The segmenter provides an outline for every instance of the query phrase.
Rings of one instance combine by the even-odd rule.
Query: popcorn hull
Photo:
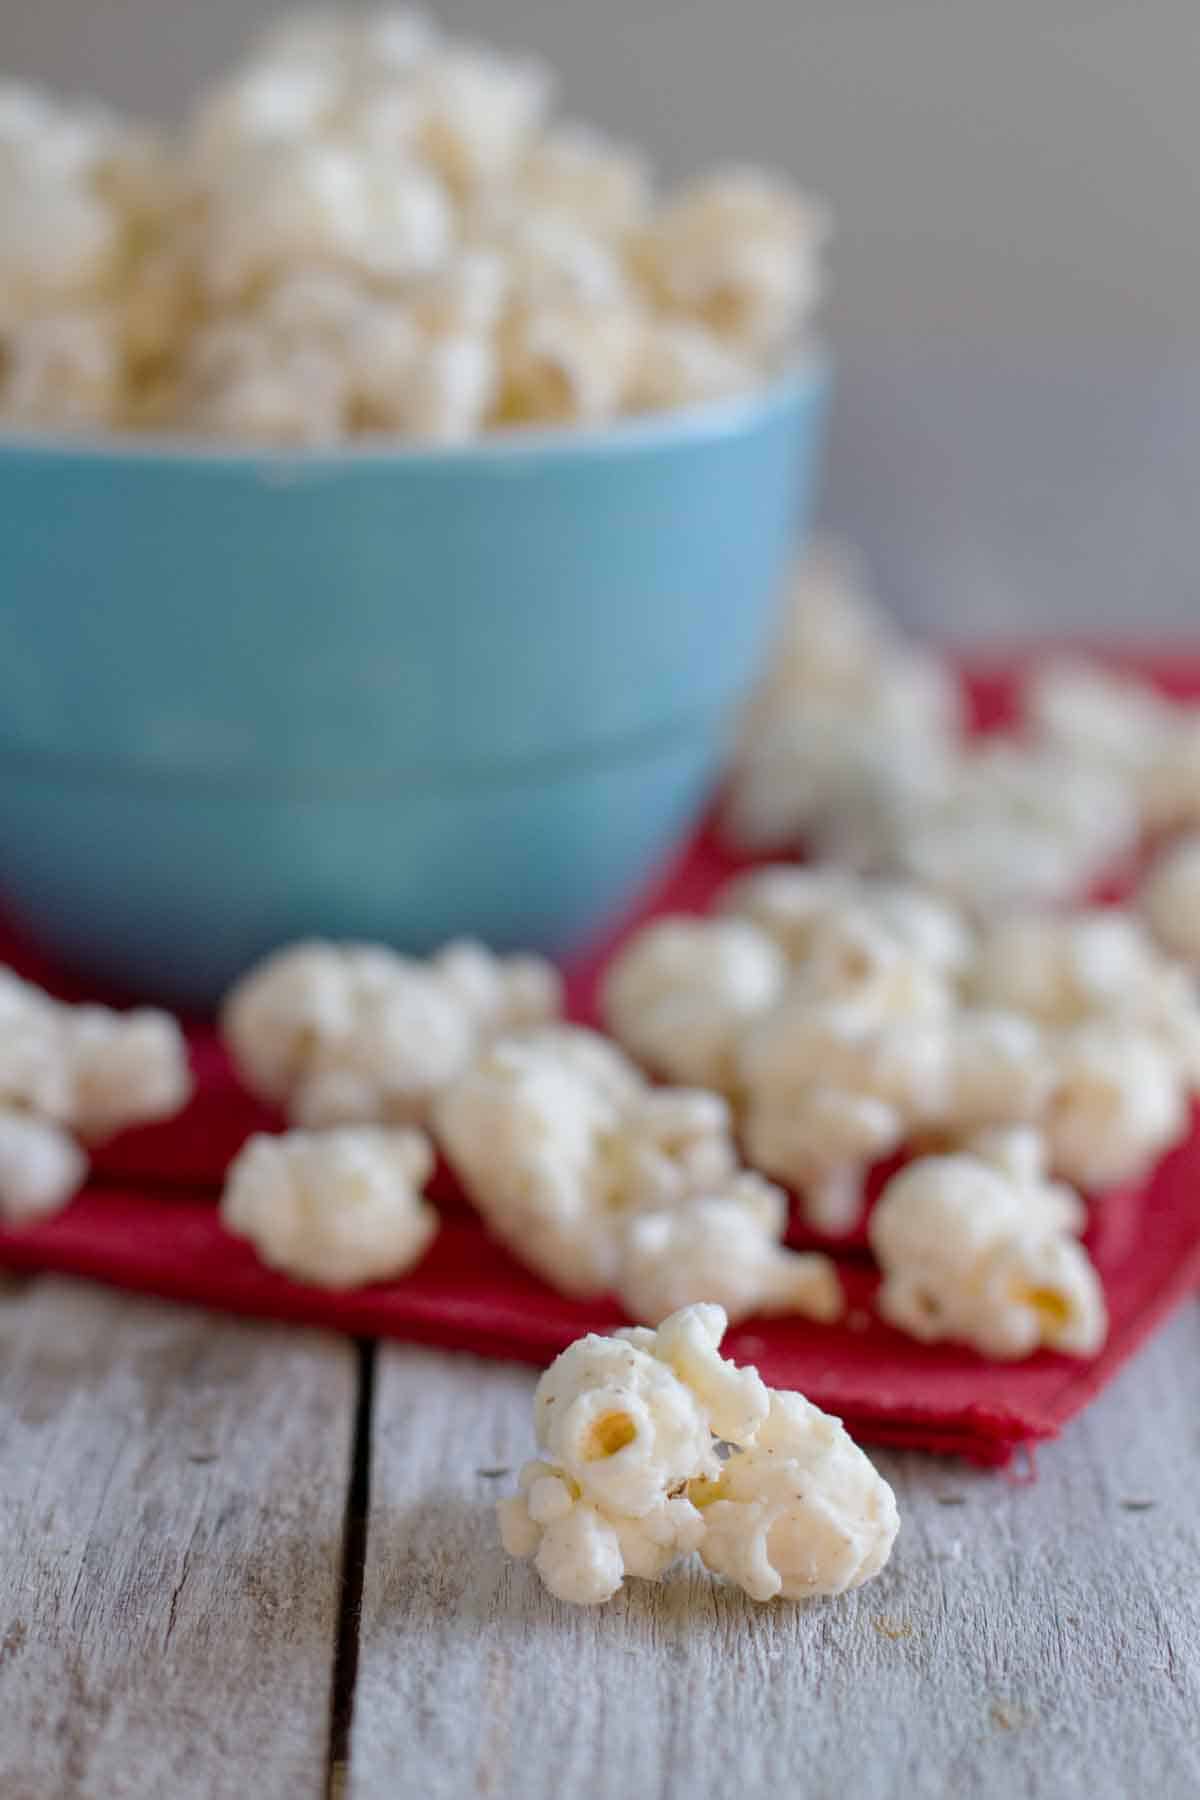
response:
[[[420,952],[458,933],[559,952],[582,940],[618,908],[695,816],[721,760],[729,719],[762,658],[787,557],[804,525],[822,436],[827,375],[810,364],[743,398],[597,432],[525,433],[452,449],[283,453],[227,452],[170,444],[0,444],[0,886],[6,906],[48,949],[93,977],[180,1003],[206,1005],[259,954],[303,933],[373,937]]]

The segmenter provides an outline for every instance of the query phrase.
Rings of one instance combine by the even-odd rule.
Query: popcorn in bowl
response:
[[[826,213],[779,177],[754,168],[721,168],[659,199],[643,158],[585,125],[552,119],[554,79],[542,62],[444,36],[423,14],[398,10],[286,21],[263,34],[244,63],[198,99],[185,126],[166,139],[90,107],[61,105],[26,87],[0,88],[0,427],[172,429],[235,442],[312,445],[368,436],[456,443],[496,427],[530,423],[585,424],[702,401],[757,385],[800,347],[820,295]],[[299,283],[333,279],[351,304],[336,330],[279,303]]]
[[[626,1574],[657,1581],[676,1560],[698,1549],[708,1569],[734,1581],[756,1600],[840,1594],[874,1577],[888,1560],[899,1524],[893,1493],[837,1421],[794,1394],[769,1391],[753,1369],[737,1369],[718,1354],[727,1321],[719,1305],[695,1305],[674,1313],[654,1331],[640,1328],[608,1337],[589,1335],[568,1348],[541,1377],[535,1396],[535,1427],[544,1458],[524,1466],[517,1495],[499,1502],[501,1537],[510,1555],[533,1559],[541,1580],[560,1600],[599,1604],[620,1590]]]

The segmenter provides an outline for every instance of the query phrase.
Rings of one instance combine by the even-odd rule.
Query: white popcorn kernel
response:
[[[973,1345],[984,1355],[998,1359],[1021,1359],[1044,1345],[1070,1355],[1091,1356],[1101,1348],[1108,1330],[1103,1290],[1088,1257],[1066,1226],[1062,1189],[1008,1174],[999,1165],[968,1154],[920,1158],[889,1181],[872,1215],[868,1235],[885,1276],[876,1301],[880,1314],[896,1327],[927,1343],[950,1339]]]
[[[234,302],[257,284],[291,265],[328,263],[356,268],[372,276],[396,279],[433,269],[450,249],[454,224],[448,201],[434,176],[414,164],[398,167],[385,155],[372,156],[328,141],[269,142],[243,151],[216,170],[208,187],[203,272],[209,292],[217,299]]]
[[[42,303],[67,305],[95,292],[115,276],[124,248],[125,226],[119,209],[107,202],[96,181],[104,154],[113,147],[115,134],[83,113],[74,116],[39,96],[14,97],[10,88],[6,115],[0,110],[0,287],[20,295],[36,312]],[[37,130],[25,129],[40,112]]]
[[[423,151],[457,195],[467,197],[483,185],[509,179],[539,127],[551,100],[552,82],[549,70],[540,61],[508,58],[463,44],[448,49],[431,62],[421,77],[422,128],[420,141]]]
[[[1188,1123],[1185,1084],[1168,1049],[1147,1032],[1122,1023],[1092,1020],[1060,1032],[1054,1047],[1054,1083],[1045,1119],[1045,1129],[1053,1168],[1085,1189],[1104,1189],[1144,1177],[1163,1153],[1185,1135]]]
[[[655,1326],[672,1313],[705,1300],[719,1304],[734,1325],[748,1316],[794,1314],[830,1323],[840,1316],[845,1304],[834,1264],[825,1255],[790,1252],[779,1244],[787,1219],[786,1198],[780,1191],[750,1173],[734,1180],[724,1192],[689,1201],[678,1209],[643,1213],[629,1220],[616,1291],[628,1315]]]
[[[339,87],[337,65],[319,60],[279,57],[252,63],[206,94],[193,119],[190,134],[191,151],[198,167],[214,169],[223,161],[232,160],[245,149],[278,142],[298,142],[324,128],[337,102]]]
[[[538,1443],[549,1459],[526,1464],[516,1496],[500,1501],[498,1513],[503,1545],[514,1557],[533,1558],[546,1586],[562,1599],[587,1604],[610,1599],[628,1574],[657,1580],[677,1558],[699,1548],[708,1567],[737,1581],[755,1598],[839,1593],[868,1579],[885,1564],[898,1528],[894,1497],[839,1425],[797,1395],[770,1392],[753,1369],[737,1369],[718,1354],[727,1321],[719,1305],[696,1305],[674,1313],[656,1332],[639,1327],[606,1339],[590,1335],[570,1347],[541,1378],[534,1401]],[[715,1452],[716,1438],[725,1439],[723,1464]]]
[[[6,970],[0,970],[0,1109],[27,1112],[66,1126],[89,1143],[101,1140],[129,1126],[171,1116],[185,1104],[192,1090],[186,1047],[178,1022],[153,1008],[123,1013],[101,1006],[63,1005]]]
[[[672,1206],[727,1179],[735,1166],[728,1107],[715,1095],[674,1090],[651,1091],[617,1050],[594,1033],[561,1028],[500,1040],[439,1098],[434,1115],[439,1140],[489,1227],[523,1261],[564,1292],[586,1294],[608,1291],[617,1275],[625,1219],[634,1212]]]
[[[599,422],[620,412],[637,356],[640,326],[637,317],[622,305],[602,307],[565,303],[519,309],[502,332],[500,416],[507,422]]]
[[[643,324],[625,399],[630,412],[651,412],[700,403],[751,388],[759,376],[753,364],[700,324],[671,320],[645,320]]]
[[[585,315],[589,311],[627,316],[636,312],[622,264],[611,245],[584,228],[580,223],[558,213],[518,213],[483,241],[483,248],[504,256],[511,298],[518,307],[535,314],[573,308]]]
[[[1200,837],[1191,836],[1169,846],[1156,858],[1143,881],[1138,896],[1140,910],[1158,942],[1171,954],[1196,967],[1200,965]]]
[[[770,1411],[753,1444],[728,1458],[712,1498],[703,1506],[704,1534],[699,1550],[707,1568],[736,1582],[754,1600],[765,1601],[780,1595],[792,1599],[841,1594],[876,1576],[887,1562],[900,1525],[893,1491],[837,1421],[794,1393],[771,1392]]]
[[[1142,778],[1162,751],[1170,729],[1170,708],[1147,683],[1084,660],[1072,658],[1039,663],[1025,685],[1022,697],[1024,715],[1035,737],[1064,755],[1126,777]]]
[[[73,1139],[59,1125],[25,1112],[7,1110],[0,1106],[0,1222],[18,1226],[49,1216],[67,1204],[83,1183],[88,1161]]]
[[[554,1015],[559,999],[557,980],[548,966],[528,957],[497,959],[478,945],[453,945],[427,965],[378,946],[311,942],[294,945],[265,959],[234,987],[222,1009],[222,1033],[242,1077],[256,1094],[284,1107],[293,1122],[313,1126],[366,1122],[422,1122],[436,1093],[461,1074],[488,1036],[515,1023],[534,1024]]]
[[[819,299],[818,255],[828,228],[825,212],[770,175],[752,169],[728,169],[703,178],[669,204],[653,220],[640,245],[640,257],[649,285],[667,307],[694,316],[721,336],[760,352],[775,348],[794,336]]]
[[[515,175],[515,190],[522,204],[537,212],[558,212],[580,221],[588,230],[607,236],[627,231],[645,214],[649,196],[649,175],[643,160],[585,126],[563,125],[532,145]]]
[[[461,335],[434,341],[424,348],[396,408],[398,424],[411,437],[442,443],[459,443],[479,433],[496,397],[499,375],[494,348],[485,338]]]
[[[72,1087],[70,1122],[85,1142],[98,1142],[128,1127],[174,1116],[187,1102],[192,1088],[186,1044],[177,1021],[165,1012],[145,1008],[123,1013],[100,1006],[80,1006],[64,1010],[65,1051]]]
[[[125,370],[118,319],[108,312],[51,313],[0,333],[0,418],[12,423],[75,429],[119,423],[125,396]]]
[[[719,1472],[706,1407],[678,1368],[620,1338],[589,1334],[564,1351],[543,1375],[536,1390],[534,1409],[538,1443],[549,1461],[571,1481],[586,1500],[629,1517],[644,1516],[690,1479]]]
[[[1200,1080],[1200,1001],[1185,968],[1159,952],[1138,917],[1115,907],[1065,914],[1032,914],[1001,921],[984,937],[970,976],[973,992],[987,1002],[1022,1010],[1050,1028],[1102,1020],[1146,1031],[1163,1045],[1190,1086]]]
[[[782,993],[788,971],[783,955],[755,925],[738,919],[696,919],[679,916],[658,919],[635,935],[610,964],[602,986],[601,1005],[606,1024],[627,1050],[659,1076],[725,1090],[730,1086],[735,1038],[746,1021],[771,1006]]]
[[[1049,1149],[1043,1132],[1030,1124],[982,1127],[968,1135],[961,1146],[963,1150],[1000,1171],[1035,1204],[1040,1214],[1052,1228],[1078,1235],[1085,1230],[1088,1220],[1088,1208],[1077,1192],[1065,1182],[1050,1179],[1048,1171]]]
[[[1052,1065],[1039,1024],[1021,1013],[1003,1009],[964,1009],[955,1016],[948,1029],[944,1115],[946,1123],[961,1131],[1038,1119],[1041,1114],[1052,1085]]]
[[[413,281],[406,290],[406,300],[419,327],[430,339],[459,338],[488,338],[495,331],[509,294],[511,276],[502,253],[482,247],[464,247],[439,268]]]
[[[293,1131],[278,1137],[262,1134],[252,1137],[230,1166],[221,1203],[221,1217],[228,1230],[250,1239],[263,1262],[303,1281],[334,1289],[345,1289],[400,1276],[417,1263],[425,1253],[437,1229],[437,1215],[420,1193],[434,1166],[429,1140],[420,1131],[356,1126],[321,1132]]]

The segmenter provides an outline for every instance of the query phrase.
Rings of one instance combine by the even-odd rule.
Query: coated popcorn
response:
[[[82,1184],[88,1165],[83,1145],[101,1142],[128,1127],[169,1117],[186,1105],[192,1087],[186,1046],[178,1024],[167,1014],[146,1008],[122,1013],[103,1006],[68,1006],[0,967],[0,1216],[19,1223],[46,1215],[66,1204]]]
[[[583,124],[552,119],[553,77],[542,62],[445,36],[421,13],[388,11],[287,20],[263,33],[242,64],[199,98],[181,129],[162,139],[130,122],[17,87],[0,86],[0,425],[31,429],[176,429],[253,444],[321,445],[367,435],[456,444],[497,428],[529,424],[584,425],[708,400],[762,383],[803,341],[820,293],[825,214],[777,176],[751,169],[721,170],[661,199],[643,158]],[[340,281],[355,305],[336,331],[283,328],[278,301],[294,284]]]
[[[221,1030],[241,1076],[256,1094],[284,1108],[292,1122],[312,1127],[351,1123],[421,1123],[435,1095],[459,1075],[490,1036],[538,1025],[554,1017],[561,1006],[558,979],[550,965],[535,957],[498,958],[472,942],[452,944],[424,963],[382,947],[313,941],[294,945],[265,959],[235,986],[222,1008]]]
[[[437,1214],[421,1195],[434,1166],[432,1146],[420,1130],[354,1126],[320,1132],[291,1131],[280,1136],[256,1134],[231,1163],[221,1201],[221,1220],[233,1233],[250,1239],[263,1262],[298,1279],[336,1290],[394,1278],[418,1263],[437,1230]]]
[[[617,1277],[624,1226],[632,1214],[666,1208],[724,1185],[736,1169],[729,1108],[719,1096],[699,1090],[651,1089],[618,1050],[596,1034],[575,1028],[499,1040],[439,1098],[433,1114],[437,1138],[491,1231],[521,1259],[566,1293],[590,1294],[608,1291]]]
[[[87,1158],[71,1135],[60,1126],[35,1114],[0,1108],[0,1222],[20,1226],[56,1212],[66,1205],[82,1185],[87,1170]]]
[[[1190,836],[1170,845],[1159,854],[1143,880],[1138,896],[1139,909],[1156,940],[1168,953],[1195,968],[1200,967],[1200,837]]]
[[[789,973],[783,953],[753,924],[737,919],[701,919],[679,916],[658,919],[637,933],[611,962],[602,984],[601,1005],[606,1024],[623,1046],[657,1075],[725,1090],[730,1086],[736,1037],[745,1021],[768,1008],[781,994]]]
[[[780,1243],[787,1223],[786,1195],[752,1173],[735,1178],[724,1191],[690,1201],[676,1209],[642,1213],[629,1220],[617,1281],[617,1295],[629,1317],[654,1326],[678,1309],[706,1300],[720,1305],[733,1325],[750,1316],[795,1314],[828,1323],[840,1317],[845,1303],[834,1263],[823,1254],[791,1252]]]
[[[872,1579],[886,1564],[900,1526],[894,1494],[838,1420],[820,1411],[797,1393],[771,1391],[769,1413],[752,1443],[728,1459],[705,1505],[700,1555],[708,1569],[735,1582],[755,1601],[839,1595]]]
[[[993,1162],[969,1153],[919,1158],[888,1182],[870,1219],[868,1235],[884,1276],[876,1301],[881,1317],[923,1342],[961,1341],[996,1359],[1022,1359],[1044,1346],[1073,1356],[1093,1356],[1102,1346],[1108,1329],[1103,1290],[1088,1257],[1073,1235],[1081,1220],[1078,1202],[1058,1185],[1045,1181],[1032,1158],[1014,1160],[1011,1142]]]
[[[876,1574],[887,1559],[898,1525],[893,1496],[839,1426],[796,1395],[773,1393],[751,1369],[737,1369],[718,1354],[727,1319],[718,1305],[680,1309],[655,1331],[641,1328],[609,1338],[590,1335],[570,1347],[541,1378],[535,1397],[535,1424],[542,1458],[524,1466],[516,1495],[501,1501],[498,1510],[503,1545],[513,1557],[532,1558],[545,1585],[561,1599],[584,1604],[603,1602],[619,1590],[627,1574],[658,1580],[675,1560],[699,1548],[708,1567],[739,1582],[754,1598],[838,1593]]]

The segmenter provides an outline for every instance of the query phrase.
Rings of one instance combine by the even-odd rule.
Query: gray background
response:
[[[823,516],[863,546],[882,586],[910,616],[953,633],[1124,628],[1131,637],[1200,629],[1196,547],[1200,509],[1200,0],[730,0],[445,0],[436,10],[451,27],[545,54],[560,70],[566,107],[652,148],[668,177],[727,154],[779,162],[833,201],[839,223],[828,325],[840,371]],[[152,112],[168,113],[231,56],[252,24],[278,10],[269,0],[0,0],[0,66]]]

